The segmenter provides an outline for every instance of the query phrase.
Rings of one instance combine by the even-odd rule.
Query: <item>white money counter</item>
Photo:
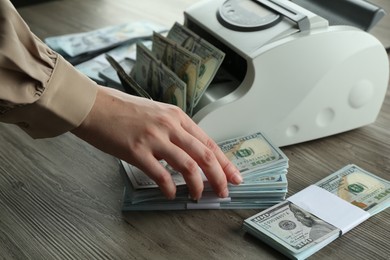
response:
[[[262,130],[276,145],[284,146],[324,137],[370,124],[376,120],[386,93],[389,76],[388,57],[384,47],[377,39],[367,32],[384,14],[383,10],[364,1],[340,0],[304,0],[298,1],[276,0],[206,0],[196,4],[185,11],[185,25],[200,36],[224,51],[226,56],[214,80],[194,110],[193,118],[216,142]],[[333,5],[333,11],[329,12],[329,8],[322,6],[324,2]]]

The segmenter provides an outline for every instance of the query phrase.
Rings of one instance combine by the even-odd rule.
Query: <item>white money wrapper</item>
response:
[[[370,217],[370,214],[362,209],[344,200],[332,193],[315,185],[311,185],[301,191],[289,197],[287,200],[298,206],[321,219],[338,228],[341,230],[342,234],[344,234]]]
[[[220,203],[187,203],[186,205],[186,209],[220,209]]]

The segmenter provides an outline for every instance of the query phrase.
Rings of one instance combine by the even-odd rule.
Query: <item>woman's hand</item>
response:
[[[163,159],[176,170],[182,174],[188,186],[190,194],[193,199],[200,199],[203,189],[203,182],[198,166],[202,169],[212,187],[219,197],[228,197],[227,181],[234,184],[240,184],[242,179],[238,170],[225,156],[214,141],[178,107],[153,101],[147,99],[129,95],[113,89],[103,87],[99,87],[97,98],[91,111],[81,125],[71,132],[103,151],[124,160],[140,169],[156,182],[166,197],[170,199],[174,199],[176,192],[176,187],[169,172],[158,161]]]

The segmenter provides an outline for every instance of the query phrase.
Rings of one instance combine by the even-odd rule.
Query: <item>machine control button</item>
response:
[[[334,110],[334,109],[328,107],[320,111],[317,116],[316,120],[317,126],[321,127],[325,127],[331,124],[332,123],[334,119],[336,114]]]
[[[356,85],[352,87],[349,96],[348,100],[349,104],[352,108],[357,109],[362,107],[368,103],[369,103],[373,96],[374,92],[374,88],[372,83],[368,80],[360,80]]]

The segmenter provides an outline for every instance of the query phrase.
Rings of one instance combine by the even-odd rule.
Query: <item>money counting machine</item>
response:
[[[200,36],[224,51],[226,55],[223,63],[216,77],[194,110],[193,118],[216,142],[260,130],[278,145],[283,146],[315,139],[357,128],[374,122],[379,112],[386,93],[389,75],[388,57],[385,49],[379,41],[367,32],[385,13],[382,9],[362,0],[302,0],[298,1],[278,0],[205,0],[192,6],[184,12],[186,26]]]

